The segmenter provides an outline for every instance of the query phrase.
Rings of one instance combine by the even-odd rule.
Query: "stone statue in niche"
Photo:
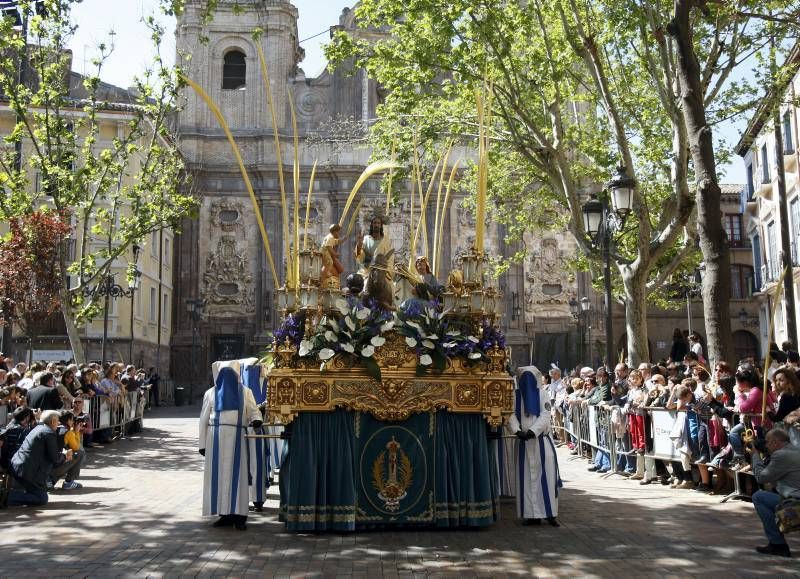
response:
[[[219,316],[232,316],[250,314],[255,311],[253,277],[248,268],[247,264],[248,256],[246,247],[241,248],[237,247],[236,238],[230,235],[223,235],[218,241],[216,249],[210,252],[207,258],[201,293],[212,313]]]

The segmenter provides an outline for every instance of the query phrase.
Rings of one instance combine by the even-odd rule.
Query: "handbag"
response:
[[[784,534],[800,530],[800,499],[796,498],[783,499],[776,508],[775,517],[778,528]]]

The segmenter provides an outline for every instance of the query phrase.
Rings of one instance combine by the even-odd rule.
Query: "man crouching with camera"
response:
[[[764,441],[755,439],[746,445],[752,456],[752,472],[759,484],[772,483],[776,492],[760,490],[752,494],[752,502],[761,521],[769,543],[765,546],[755,548],[759,553],[787,557],[791,557],[791,552],[783,534],[776,523],[776,511],[783,500],[790,498],[800,499],[800,448],[791,445],[786,431],[776,428],[767,433]],[[767,460],[762,457],[763,453],[769,454]]]

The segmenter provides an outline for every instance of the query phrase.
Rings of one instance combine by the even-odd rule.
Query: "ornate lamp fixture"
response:
[[[299,252],[300,262],[300,280],[302,284],[315,285],[319,284],[322,264],[322,253],[314,249],[306,249]]]

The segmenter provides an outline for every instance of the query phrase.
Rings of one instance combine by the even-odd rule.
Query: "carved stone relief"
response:
[[[248,253],[247,247],[237,245],[237,237],[233,235],[221,235],[218,240],[215,248],[209,251],[206,261],[201,292],[202,298],[206,300],[206,311],[209,315],[221,317],[233,317],[251,314],[255,312],[253,277],[249,270]]]
[[[212,202],[210,209],[212,226],[217,227],[224,232],[232,232],[242,227],[243,223],[244,208],[243,204],[240,200],[222,199],[217,199]]]
[[[576,296],[576,292],[574,274],[568,271],[566,260],[571,254],[566,248],[565,240],[553,236],[542,238],[531,236],[525,240],[529,250],[525,265],[525,309],[526,319],[531,320],[535,317],[562,317],[570,315],[568,301]]]

